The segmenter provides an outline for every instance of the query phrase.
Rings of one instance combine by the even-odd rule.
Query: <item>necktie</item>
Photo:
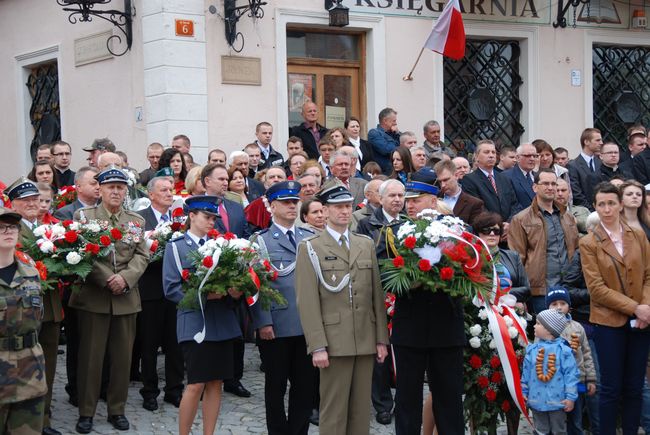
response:
[[[226,209],[223,203],[224,202],[221,202],[218,207],[220,216],[226,231],[230,231],[229,220]]]
[[[199,246],[203,246],[205,243],[205,239],[201,238],[199,241]]]
[[[348,251],[347,238],[343,233],[340,237],[339,242],[340,246],[344,248],[346,252]]]
[[[488,178],[496,194],[497,193],[498,195],[498,192],[495,180],[492,174],[488,174]]]
[[[589,163],[590,170],[593,172],[595,172],[594,164],[594,160],[593,157],[592,157]]]
[[[118,222],[118,219],[116,215],[112,214],[110,217],[110,221],[112,226],[116,226]]]
[[[291,244],[292,244],[295,249],[296,246],[296,242],[294,237],[293,232],[292,230],[288,230],[286,234]]]
[[[169,216],[166,214],[162,214],[161,217],[161,221],[164,222],[168,222],[169,220]]]
[[[532,186],[534,184],[532,172],[528,172],[526,177],[529,184],[530,185]]]

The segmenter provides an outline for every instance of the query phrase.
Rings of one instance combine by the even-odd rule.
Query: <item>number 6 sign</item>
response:
[[[193,37],[194,35],[194,22],[191,20],[175,19],[175,26],[176,36]]]

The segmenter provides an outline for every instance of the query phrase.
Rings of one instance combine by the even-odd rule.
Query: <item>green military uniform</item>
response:
[[[44,406],[44,395],[48,392],[45,377],[45,361],[42,348],[38,341],[38,330],[41,324],[42,312],[42,302],[40,291],[39,275],[31,260],[19,253],[16,257],[16,271],[11,282],[7,283],[0,279],[0,433],[40,434],[42,429]]]
[[[78,210],[74,216],[75,220],[95,220],[108,222],[111,226],[119,228],[124,234],[123,238],[115,243],[115,251],[96,261],[80,292],[71,294],[69,305],[78,310],[80,335],[78,376],[79,412],[80,417],[93,417],[100,392],[102,367],[105,351],[109,353],[110,369],[107,402],[109,416],[125,414],[124,409],[127,398],[132,350],[136,329],[136,315],[141,309],[138,287],[138,280],[147,267],[149,257],[142,231],[145,223],[143,218],[136,213],[124,210],[112,215],[102,204]],[[128,285],[127,292],[115,296],[107,286],[107,279],[116,273],[122,276]],[[137,240],[126,233],[129,223],[139,226],[140,234]]]

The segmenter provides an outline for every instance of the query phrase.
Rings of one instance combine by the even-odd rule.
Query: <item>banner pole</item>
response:
[[[412,81],[413,79],[412,74],[418,63],[423,53],[424,49],[424,47],[423,46],[412,68],[408,74],[408,75],[403,77],[403,80],[406,81]]]

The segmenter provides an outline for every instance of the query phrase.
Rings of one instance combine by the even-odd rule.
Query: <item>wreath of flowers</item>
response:
[[[171,240],[180,237],[185,229],[185,223],[186,217],[181,206],[172,210],[172,217],[171,221],[163,222],[159,223],[154,230],[149,231],[144,234],[147,241],[147,245],[150,255],[150,263],[162,260],[167,243]]]

